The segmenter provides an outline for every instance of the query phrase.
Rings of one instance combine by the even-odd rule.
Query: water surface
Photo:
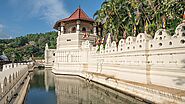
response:
[[[85,80],[81,78],[73,76],[56,75],[52,75],[51,70],[45,69],[47,70],[39,70],[35,72],[33,78],[30,83],[30,88],[27,96],[25,102],[27,104],[140,104],[144,103],[131,97],[111,89],[101,85],[91,82]]]

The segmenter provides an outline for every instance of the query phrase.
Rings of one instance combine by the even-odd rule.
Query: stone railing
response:
[[[30,62],[26,62],[28,63],[19,63],[9,64],[5,64],[3,68],[4,68],[4,70],[0,72],[0,101],[1,103],[2,99],[4,99],[6,95],[10,97],[8,98],[11,98],[15,92],[15,88],[16,90],[21,83],[21,80],[23,80],[22,77],[25,76],[26,73],[28,73],[28,65],[32,65],[34,63]]]
[[[171,48],[184,47],[185,45],[185,23],[182,23],[177,27],[174,35],[172,36],[169,35],[167,30],[163,29],[159,29],[155,34],[154,38],[152,39],[153,38],[149,35],[145,33],[139,33],[137,36],[137,37],[128,36],[126,39],[127,40],[121,39],[119,42],[118,47],[116,47],[116,42],[114,41],[111,43],[107,43],[104,50],[103,45],[100,46],[100,54],[114,53],[117,52],[126,52],[146,50],[163,49]],[[85,44],[86,46],[87,47],[88,43],[86,42],[87,44]]]
[[[103,45],[92,47],[92,46],[88,40],[82,43],[82,49],[86,51],[88,49],[90,49],[90,52],[91,56],[95,56],[92,58],[96,58],[96,60],[100,59],[104,59],[105,64],[106,63],[110,63],[129,64],[137,64],[135,65],[146,63],[146,64],[150,64],[154,66],[160,64],[169,66],[169,64],[176,67],[176,63],[177,64],[181,67],[185,66],[185,58],[182,56],[185,56],[185,51],[183,50],[185,47],[185,23],[183,23],[178,26],[177,27],[174,35],[172,36],[169,35],[167,30],[163,29],[159,29],[155,34],[154,38],[153,38],[149,35],[145,33],[139,33],[136,37],[128,36],[125,40],[123,39],[120,40],[118,46],[117,46],[115,41],[107,43],[104,49]]]
[[[115,40],[111,43],[107,43],[104,49],[103,45],[94,47],[87,41],[82,43],[82,51],[88,52],[87,59],[88,67],[88,71],[91,71],[106,74],[113,75],[122,79],[144,83],[161,85],[173,88],[184,90],[185,86],[184,81],[185,71],[184,73],[185,67],[185,23],[182,23],[177,27],[174,35],[172,36],[169,35],[167,30],[161,29],[156,32],[154,38],[149,35],[145,33],[141,33],[134,37],[128,36],[125,40],[123,39],[120,40],[117,47]],[[79,61],[84,62],[84,59]],[[84,54],[81,55],[84,56]]]
[[[30,65],[34,63],[32,62],[24,62],[22,63],[16,63],[4,64],[3,66],[3,70],[1,71],[4,71],[10,69],[15,68],[21,65]]]

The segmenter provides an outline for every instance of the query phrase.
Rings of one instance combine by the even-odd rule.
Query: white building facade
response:
[[[154,38],[150,37],[150,35],[143,33],[138,34],[137,37],[133,37],[129,36],[126,40],[121,39],[119,42],[118,47],[116,46],[116,42],[110,42],[106,44],[105,49],[102,44],[99,51],[97,51],[99,47],[97,46],[93,47],[94,42],[95,44],[96,30],[91,35],[92,30],[94,30],[93,23],[90,19],[86,19],[74,18],[75,16],[80,17],[77,13],[83,12],[79,7],[69,18],[61,20],[56,23],[54,28],[58,29],[57,48],[55,51],[55,58],[54,63],[52,66],[52,72],[58,74],[69,74],[82,76],[93,80],[93,79],[110,86],[114,86],[115,88],[122,89],[117,82],[107,82],[107,79],[113,79],[117,81],[121,80],[139,83],[147,85],[155,85],[179,90],[184,93],[185,89],[185,23],[181,23],[181,24],[177,26],[174,36],[169,35],[167,30],[163,29],[158,30],[155,34]],[[158,102],[157,98],[146,98]],[[45,59],[46,61],[49,56],[46,56]],[[185,96],[181,99],[185,101]],[[74,34],[72,30],[76,30]],[[49,50],[47,47],[45,51]],[[98,77],[99,74],[102,77]],[[145,95],[140,95],[143,97]]]

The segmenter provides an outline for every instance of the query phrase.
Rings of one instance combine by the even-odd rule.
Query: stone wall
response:
[[[174,88],[178,91],[185,91],[185,22],[176,27],[174,36],[170,36],[168,31],[164,29],[159,29],[155,34],[154,39],[149,35],[145,33],[141,33],[137,35],[137,37],[128,36],[126,39],[121,39],[117,46],[115,41],[111,42],[109,39],[105,47],[103,45],[99,46],[93,47],[89,40],[81,41],[81,47],[77,48],[68,48],[67,46],[64,48],[56,49],[56,55],[54,64],[52,72],[58,74],[67,74],[78,75],[91,80],[125,91],[134,91],[133,95],[138,95],[143,98],[149,99],[157,103],[167,99],[172,102],[179,102],[175,100],[177,98],[176,95],[170,94],[163,94],[164,92],[159,89],[155,91],[152,89],[145,87],[141,88],[139,86],[132,84],[128,86],[124,83],[121,82],[138,83],[143,85],[154,86],[160,86],[160,88],[164,88],[169,90]],[[109,81],[113,79],[113,82]],[[132,86],[134,86],[132,90]]]
[[[56,49],[45,49],[45,65],[46,67],[50,67],[54,65],[55,59],[55,53]]]
[[[3,70],[4,71],[0,72],[0,102],[1,104],[5,104],[10,103],[12,99],[18,95],[18,88],[23,84],[23,80],[27,77],[28,72],[29,68],[28,70],[28,65],[32,65],[32,62],[28,62],[30,63],[22,63],[6,64],[4,65]]]
[[[167,30],[163,29],[158,30],[155,34],[154,39],[149,35],[145,33],[141,33],[137,35],[137,37],[128,36],[126,40],[122,39],[119,42],[118,46],[116,46],[116,42],[107,43],[104,50],[103,44],[100,46],[100,50],[98,51],[99,46],[93,47],[91,43],[88,40],[82,43],[81,47],[78,49],[68,49],[68,46],[64,49],[57,49],[56,54],[55,62],[53,68],[53,72],[57,73],[70,74],[74,74],[84,72],[94,72],[112,76],[119,79],[137,82],[147,84],[154,84],[167,87],[185,90],[185,31],[185,23],[182,23],[177,27],[174,35],[170,36]]]
[[[153,40],[148,34],[142,33],[138,34],[137,37],[133,37],[129,36],[126,40],[121,39],[119,42],[118,47],[116,47],[116,41],[106,45],[104,50],[103,45],[100,46],[100,51],[97,51],[97,47],[91,51],[89,51],[89,57],[90,57],[88,62],[89,66],[88,71],[96,72],[115,76],[116,78],[143,83],[151,84],[155,84],[169,87],[181,89],[185,90],[185,35],[185,23],[182,23],[177,27],[174,35],[172,36],[169,35],[167,30],[162,29],[158,30],[155,35]],[[84,45],[83,47],[88,47],[88,44]]]

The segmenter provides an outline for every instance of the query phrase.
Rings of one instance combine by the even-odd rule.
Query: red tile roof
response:
[[[79,7],[70,17],[60,20],[64,22],[66,21],[75,20],[81,20],[94,21],[92,18],[88,17],[86,13]]]
[[[72,15],[67,18],[57,21],[55,25],[54,24],[54,29],[58,29],[57,28],[59,25],[59,23],[64,22],[75,20],[83,20],[91,22],[95,22],[94,21],[92,18],[88,17],[86,13],[79,7]]]

